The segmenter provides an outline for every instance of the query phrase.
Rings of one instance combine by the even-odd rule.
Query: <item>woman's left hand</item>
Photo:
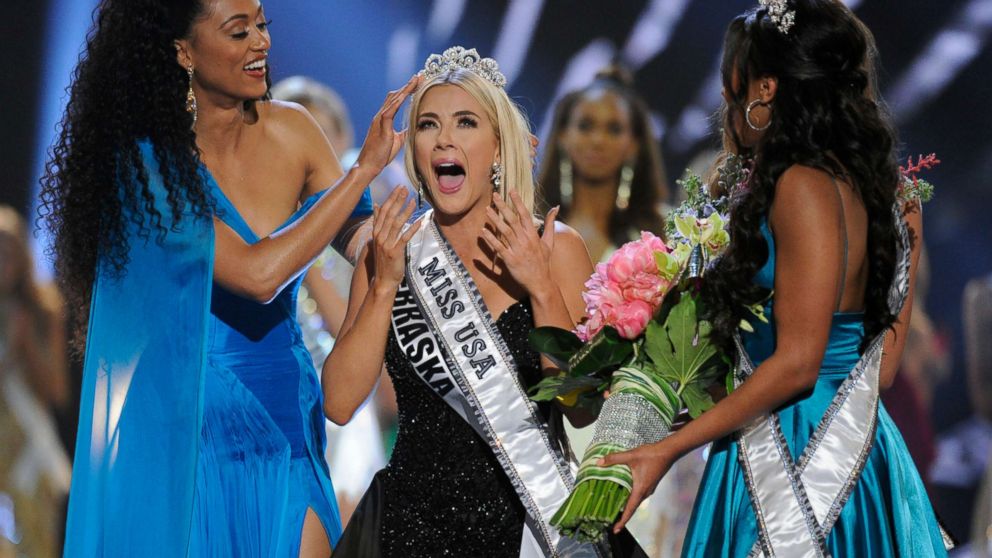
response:
[[[557,207],[550,210],[545,217],[543,234],[539,235],[532,218],[516,191],[510,190],[510,205],[506,204],[497,193],[493,195],[495,210],[491,207],[487,208],[488,226],[484,227],[481,234],[483,239],[495,253],[514,280],[532,295],[539,289],[551,286],[550,258],[554,245],[555,228],[554,221],[558,211]]]
[[[631,470],[633,479],[632,490],[620,518],[613,528],[613,533],[619,533],[623,528],[644,499],[653,493],[661,479],[668,471],[676,460],[676,456],[670,454],[665,450],[664,441],[653,444],[644,445],[629,451],[610,454],[605,456],[599,461],[598,465],[603,467],[615,465],[627,465]]]

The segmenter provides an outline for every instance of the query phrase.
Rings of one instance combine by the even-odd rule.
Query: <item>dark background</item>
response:
[[[272,0],[264,6],[273,23],[272,69],[275,80],[302,72],[337,88],[350,106],[358,138],[388,90],[399,87],[420,66],[427,55],[454,44],[477,48],[483,56],[496,56],[510,77],[509,92],[527,110],[536,130],[542,131],[550,105],[570,85],[583,85],[603,63],[618,54],[634,67],[637,84],[653,109],[670,179],[674,179],[693,157],[715,144],[707,126],[719,100],[719,84],[714,81],[723,31],[732,16],[756,3],[749,1],[660,0],[566,1],[436,0],[432,1],[304,0]],[[864,0],[850,3],[875,34],[882,56],[881,86],[899,125],[905,155],[935,152],[944,163],[926,176],[937,186],[937,195],[925,210],[926,241],[933,270],[927,309],[954,348],[954,376],[939,389],[934,404],[934,423],[941,431],[970,413],[961,358],[960,309],[962,288],[968,279],[992,272],[990,192],[987,182],[992,173],[992,78],[992,52],[988,39],[992,24],[992,0]],[[6,9],[0,25],[2,67],[0,157],[0,202],[31,212],[45,146],[50,142],[71,67],[91,20],[92,0],[37,0]],[[629,47],[631,36],[647,47]]]

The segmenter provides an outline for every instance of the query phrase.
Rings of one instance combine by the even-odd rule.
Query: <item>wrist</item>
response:
[[[679,435],[680,430],[676,432],[660,441],[655,444],[655,450],[658,456],[669,458],[673,461],[677,460],[681,458],[692,451],[693,447],[684,447],[683,440],[684,436]]]
[[[363,188],[369,185],[376,176],[382,172],[382,168],[376,168],[372,163],[363,162],[359,160],[355,162],[349,170],[348,173],[357,183],[361,184]]]
[[[535,281],[535,285],[527,287],[528,294],[531,299],[532,304],[537,305],[547,305],[552,304],[555,298],[561,296],[557,287],[553,282],[550,277]]]
[[[378,300],[382,299],[387,300],[392,300],[395,296],[399,286],[400,282],[390,280],[386,280],[376,275],[372,280],[370,286],[370,291],[374,299]]]

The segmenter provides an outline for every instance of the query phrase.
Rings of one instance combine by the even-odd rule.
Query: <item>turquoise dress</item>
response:
[[[239,297],[213,281],[214,236],[212,218],[186,212],[174,223],[151,143],[140,144],[154,205],[161,215],[166,234],[148,236],[129,223],[129,261],[121,273],[99,265],[91,302],[78,439],[68,516],[65,557],[124,556],[162,557],[241,556],[246,557],[297,556],[306,510],[313,509],[334,545],[342,531],[331,482],[324,459],[324,420],[319,380],[295,319],[296,297],[303,275],[291,281],[269,305]],[[249,244],[259,241],[205,169],[201,171],[216,203],[216,214]],[[324,193],[311,196],[280,228],[296,222]],[[371,203],[367,191],[357,213],[367,213]]]
[[[836,523],[827,536],[827,547],[833,557],[875,557],[898,556],[920,558],[947,555],[939,527],[922,482],[901,436],[884,407],[879,405],[876,436],[867,463]],[[738,445],[731,436],[713,443],[694,507],[683,549],[683,557],[746,557],[759,537],[755,517],[738,454]],[[864,334],[863,313],[836,313],[833,318],[828,344],[817,383],[811,393],[802,395],[778,410],[783,433],[793,460],[797,460],[844,380],[860,358],[859,347]],[[755,332],[742,334],[745,348],[756,367],[775,351],[775,331],[772,305],[770,301],[764,308],[769,324],[753,322]],[[774,284],[775,262],[774,240],[765,221],[761,229],[769,247],[769,259],[754,278],[757,284],[772,290]]]

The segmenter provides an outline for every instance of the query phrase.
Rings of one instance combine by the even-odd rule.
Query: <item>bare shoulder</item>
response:
[[[306,109],[301,104],[285,101],[272,100],[258,103],[259,118],[265,122],[266,127],[277,132],[303,136],[311,134],[318,130],[318,124]]]
[[[820,169],[802,165],[792,165],[782,174],[778,181],[770,211],[772,220],[776,220],[777,215],[809,216],[821,213],[832,217],[837,215],[841,202],[838,198],[836,186],[830,174]]]
[[[575,261],[578,258],[588,260],[590,257],[587,248],[583,239],[579,233],[571,227],[560,221],[555,221],[554,226],[555,241],[552,258],[560,261],[565,260]]]

